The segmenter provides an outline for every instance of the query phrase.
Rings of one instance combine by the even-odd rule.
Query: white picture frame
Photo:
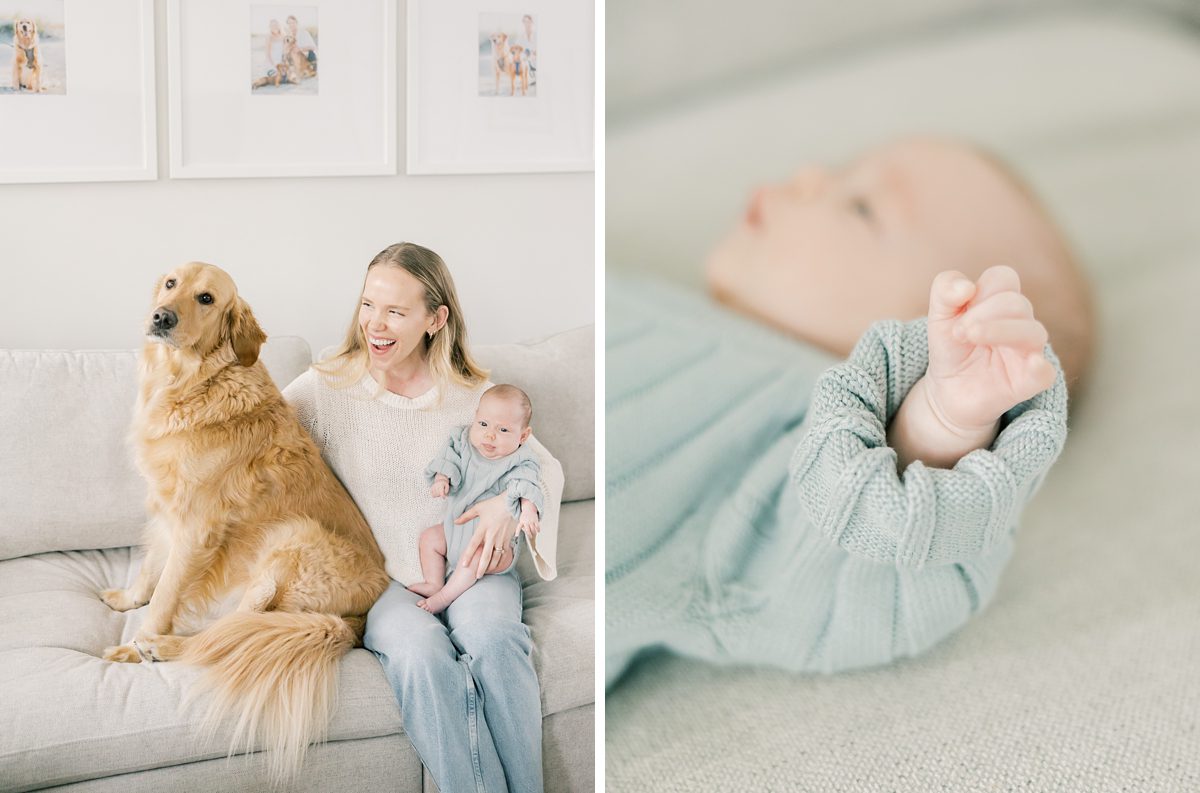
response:
[[[199,178],[388,175],[396,173],[396,0],[293,0],[168,0],[169,149],[171,178]],[[277,7],[283,19],[299,7],[312,12],[320,22],[317,67],[319,91],[289,95],[253,89],[249,71],[258,51],[251,48],[251,20],[261,18],[262,7]]]
[[[595,168],[594,98],[595,94],[595,12],[593,0],[534,0],[524,3],[513,0],[408,0],[406,23],[407,63],[406,174],[521,173],[591,171]],[[500,90],[492,92],[487,74],[486,26],[508,29],[519,44],[525,35],[518,26],[527,14],[536,22],[536,70],[529,91],[508,90],[509,75],[498,76]],[[512,16],[516,22],[502,26],[494,21]]]
[[[61,0],[62,17],[58,40],[43,35],[44,63],[65,57],[66,80],[60,74],[43,93],[8,89],[0,95],[0,184],[152,180],[157,179],[154,24],[154,0],[110,0],[101,4],[90,0]],[[9,87],[14,48],[7,46],[0,81]]]

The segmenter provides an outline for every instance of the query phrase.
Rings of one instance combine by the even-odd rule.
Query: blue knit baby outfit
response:
[[[659,283],[610,276],[606,295],[606,679],[611,685],[641,651],[659,647],[712,662],[768,665],[800,672],[832,672],[882,664],[922,652],[960,627],[987,603],[1010,556],[1018,515],[1061,450],[1066,434],[1066,390],[1061,371],[1053,387],[1007,412],[992,448],[969,453],[950,470],[928,468],[918,461],[898,475],[895,452],[886,443],[886,426],[905,395],[925,372],[928,355],[925,320],[877,322],[861,339],[846,362],[727,312],[701,296]]]
[[[504,457],[493,459],[485,458],[470,442],[470,425],[464,425],[453,431],[438,457],[429,463],[424,475],[431,484],[437,474],[445,475],[450,483],[446,515],[443,525],[447,546],[447,578],[474,532],[476,520],[460,526],[453,523],[461,514],[478,502],[504,493],[513,518],[520,518],[520,498],[530,499],[541,514],[543,507],[543,496],[540,484],[540,468],[535,455],[522,446]],[[514,539],[514,545],[519,538],[519,533]]]

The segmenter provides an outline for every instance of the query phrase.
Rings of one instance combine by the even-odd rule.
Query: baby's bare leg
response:
[[[419,557],[424,581],[408,586],[409,590],[425,597],[429,597],[442,589],[445,579],[447,546],[443,526],[439,524],[430,527],[423,531],[419,539]]]
[[[480,558],[481,549],[476,551],[472,558],[467,564],[458,566],[442,588],[433,595],[417,603],[418,606],[434,614],[439,613],[449,606],[453,601],[472,586],[476,582],[475,574]],[[506,568],[512,561],[512,546],[506,546],[501,556],[501,565]]]

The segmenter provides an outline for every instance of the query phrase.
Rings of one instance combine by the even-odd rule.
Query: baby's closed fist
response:
[[[521,514],[518,523],[518,532],[524,531],[527,536],[531,538],[537,535],[540,530],[540,524],[537,509],[531,505],[522,507]]]
[[[439,475],[435,478],[431,488],[431,495],[436,498],[443,498],[447,496],[449,491],[449,481],[447,477]]]
[[[957,271],[942,272],[934,280],[931,288],[928,321],[929,357],[926,387],[931,406],[949,426],[969,431],[992,424],[1007,410],[1052,386],[1057,372],[1043,354],[1048,335],[1043,325],[1035,318],[1031,302],[1021,294],[1019,276],[1011,267],[997,266],[985,270],[976,283]]]

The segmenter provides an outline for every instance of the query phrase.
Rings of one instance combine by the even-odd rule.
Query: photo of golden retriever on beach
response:
[[[0,93],[66,94],[65,65],[65,31],[63,11],[64,0],[0,0]]]
[[[251,91],[256,94],[303,94],[314,95],[318,93],[317,10],[315,6],[271,6],[252,6],[250,23]]]
[[[100,592],[101,600],[120,612],[148,605],[132,643],[106,649],[104,659],[118,662],[180,661],[208,668],[202,684],[214,692],[209,721],[231,713],[238,719],[231,750],[265,747],[274,779],[285,779],[300,767],[309,743],[323,738],[333,704],[339,659],[361,641],[367,611],[388,585],[383,557],[366,521],[325,462],[257,356],[266,337],[228,274],[211,264],[188,263],[161,277],[156,287],[139,364],[139,386],[132,433],[137,465],[148,483],[146,555],[133,587]],[[241,593],[238,607],[190,637],[176,633],[184,619],[197,617],[228,595]]]
[[[479,38],[479,96],[536,97],[537,73],[537,35],[535,17],[529,14],[508,14],[484,13],[480,15]]]

